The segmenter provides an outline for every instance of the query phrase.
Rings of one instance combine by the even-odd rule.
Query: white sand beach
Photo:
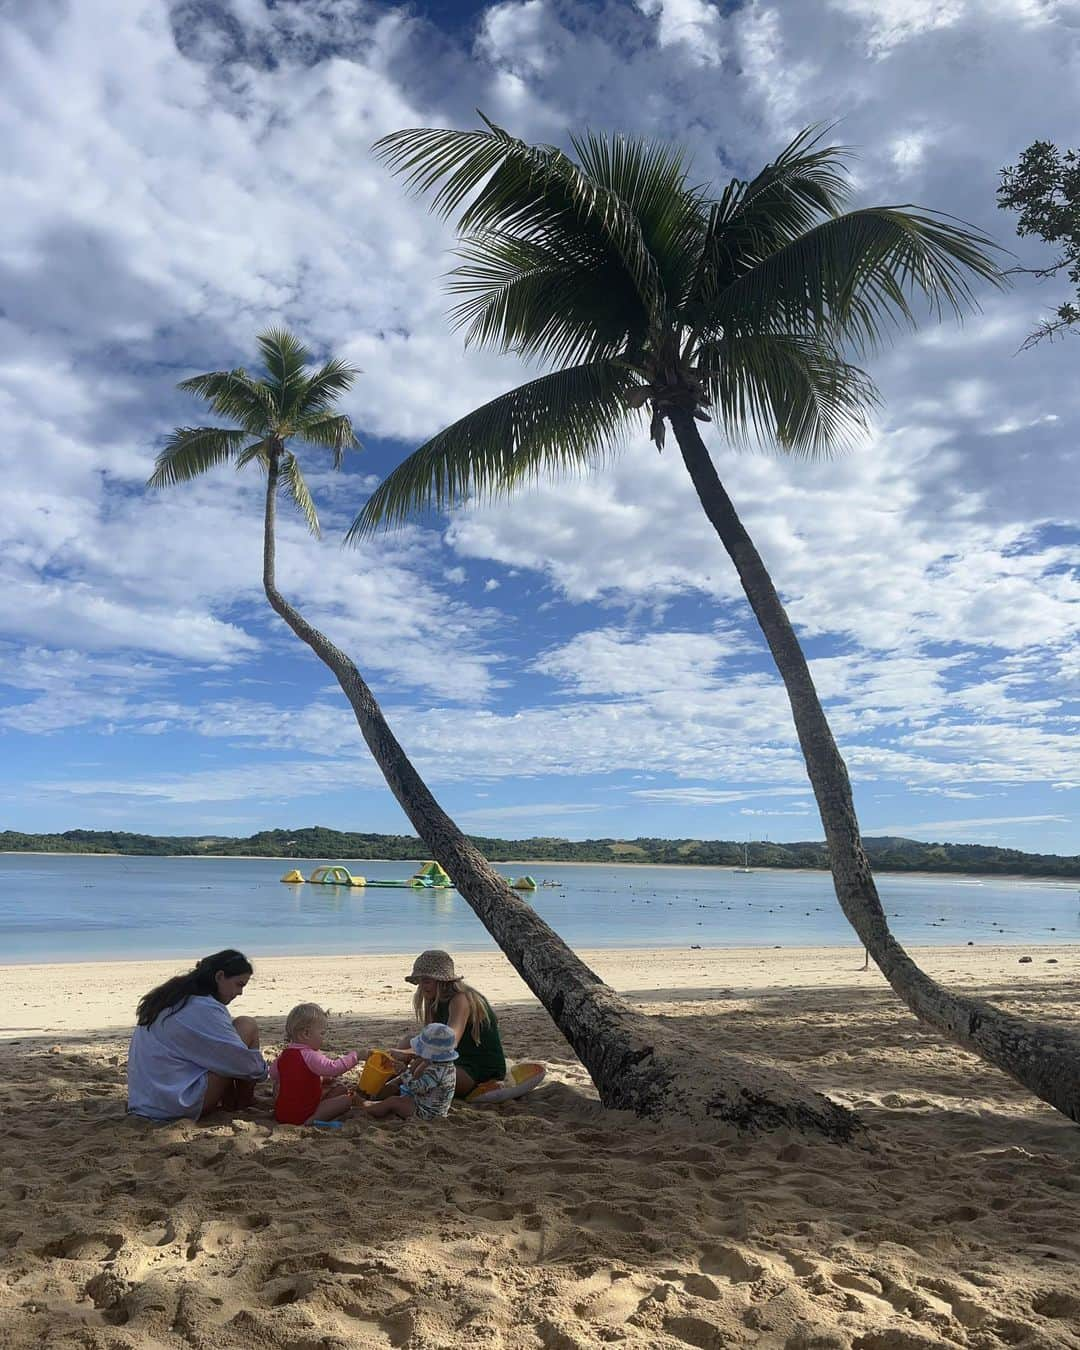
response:
[[[0,1346],[28,1347],[230,1347],[574,1350],[578,1347],[762,1347],[766,1350],[927,1350],[932,1347],[1080,1348],[1080,1129],[985,1065],[921,1028],[853,948],[594,952],[586,959],[638,1006],[698,1040],[782,1066],[860,1113],[865,1142],[843,1147],[786,1132],[754,1136],[604,1111],[575,1056],[500,956],[458,953],[458,965],[497,1005],[510,1057],[544,1059],[550,1078],[529,1098],[484,1111],[457,1105],[446,1122],[385,1128],[356,1119],[334,1134],[275,1126],[263,1095],[243,1117],[153,1126],[124,1117],[126,1040],[137,995],[176,968],[172,962],[0,967]],[[257,1015],[272,1049],[291,1004],[314,995],[332,1009],[331,1051],[384,1043],[408,1025],[407,957],[257,958],[255,976],[236,1010]],[[1080,947],[922,949],[918,958],[933,975],[1037,1019],[1075,1023],[1080,992]]]

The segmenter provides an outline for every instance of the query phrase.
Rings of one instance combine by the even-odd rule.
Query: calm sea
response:
[[[485,949],[492,940],[457,892],[281,884],[279,879],[291,864],[277,859],[199,859],[0,855],[0,963],[193,956],[232,945],[257,955],[399,952],[432,947],[461,950]],[[858,943],[838,908],[827,873],[779,871],[737,872],[731,869],[538,864],[529,869],[538,881],[558,882],[528,896],[537,911],[572,945],[579,948],[679,946],[810,946]],[[885,874],[877,881],[895,933],[906,944],[1080,942],[1080,894],[1076,882]],[[355,875],[406,878],[416,869],[410,862],[347,864]],[[308,876],[316,861],[298,863]],[[508,877],[526,869],[500,867]]]

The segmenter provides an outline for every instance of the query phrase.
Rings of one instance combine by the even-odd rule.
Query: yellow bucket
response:
[[[371,1095],[377,1094],[398,1071],[397,1063],[383,1051],[373,1050],[365,1062],[359,1080],[358,1087],[361,1092]]]

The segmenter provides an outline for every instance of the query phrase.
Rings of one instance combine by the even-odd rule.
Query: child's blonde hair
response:
[[[315,1003],[302,1003],[291,1010],[286,1019],[285,1030],[286,1040],[292,1041],[317,1026],[327,1027],[329,1019],[325,1010]]]
[[[422,990],[418,985],[413,1001],[414,1013],[418,1022],[423,1025],[434,1021],[433,1009],[440,1004],[448,1003],[458,994],[464,994],[467,1000],[468,1010],[467,1028],[475,1042],[479,1044],[482,1027],[488,1024],[490,1017],[488,1006],[481,995],[458,977],[454,981],[437,980],[435,996],[429,1000],[425,998]]]

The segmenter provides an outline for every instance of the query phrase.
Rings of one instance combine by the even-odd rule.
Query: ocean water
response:
[[[245,859],[0,855],[0,963],[190,957],[233,945],[252,955],[406,952],[432,947],[461,951],[490,948],[493,941],[456,891],[285,885],[278,879],[294,864],[280,859]],[[538,881],[558,882],[528,895],[529,903],[576,948],[858,945],[838,907],[827,873],[615,865],[587,866],[545,863],[529,868]],[[908,945],[1080,942],[1080,891],[1076,882],[882,874],[877,882],[894,931]],[[369,878],[406,878],[416,865],[327,859]],[[505,876],[519,876],[526,868],[499,866]],[[318,860],[295,863],[308,876]]]

